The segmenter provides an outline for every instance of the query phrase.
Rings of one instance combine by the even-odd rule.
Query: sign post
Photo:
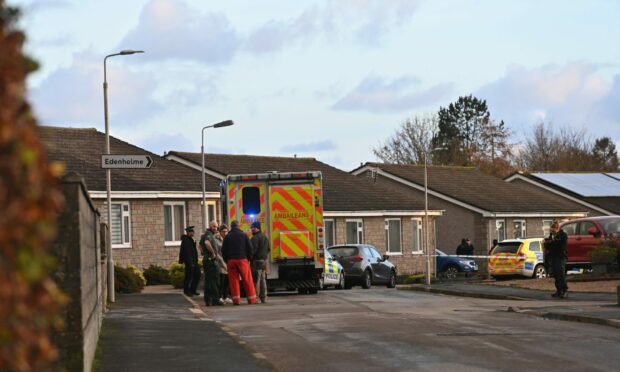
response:
[[[153,163],[152,158],[148,155],[102,155],[101,160],[101,167],[105,169],[109,168],[116,169],[145,169],[150,168]]]

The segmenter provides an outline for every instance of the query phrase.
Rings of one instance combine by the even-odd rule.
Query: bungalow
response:
[[[445,210],[444,216],[436,221],[437,247],[453,254],[462,238],[470,238],[478,255],[486,255],[494,239],[502,240],[510,238],[531,237],[541,237],[546,234],[553,219],[568,219],[586,216],[588,211],[581,205],[541,190],[530,189],[509,183],[470,167],[429,166],[427,170],[428,178],[428,201],[437,208]],[[352,174],[368,181],[404,191],[417,200],[424,201],[424,167],[417,165],[407,165],[367,163],[351,171]],[[485,268],[485,260],[481,267]]]
[[[288,172],[321,171],[323,180],[324,216],[327,245],[365,243],[374,245],[380,252],[391,256],[390,260],[396,264],[400,273],[409,273],[424,272],[425,264],[423,233],[424,204],[410,195],[396,188],[363,181],[348,173],[321,162],[313,158],[212,154],[205,154],[205,171],[208,175],[221,179],[231,174],[245,174],[271,171]],[[170,151],[164,157],[178,164],[182,164],[197,171],[202,171],[201,153]],[[442,210],[430,210],[429,217],[430,246],[434,247],[435,236],[434,231],[435,218],[441,215]]]
[[[202,181],[200,173],[111,136],[110,143],[112,154],[135,155],[148,155],[154,160],[150,169],[113,169],[111,173],[112,221],[112,238],[113,258],[117,264],[124,265],[132,264],[142,268],[155,264],[166,267],[178,258],[180,239],[186,225],[195,225],[200,228],[201,220]],[[106,184],[106,175],[101,166],[101,157],[105,152],[105,134],[93,129],[64,128],[42,126],[38,128],[39,135],[48,152],[48,160],[63,163],[66,171],[74,171],[83,176],[94,204],[101,212],[103,222],[107,221]],[[216,219],[219,200],[219,180],[209,176],[206,179],[206,200],[208,219]]]
[[[525,187],[542,190],[578,204],[592,216],[620,215],[620,173],[572,172],[518,172],[507,177],[505,181]]]

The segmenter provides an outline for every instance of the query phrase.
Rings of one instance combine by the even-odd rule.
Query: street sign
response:
[[[150,168],[153,163],[153,161],[151,157],[147,155],[102,155],[101,162],[102,160],[101,167],[104,168],[110,168],[139,169],[143,169]]]

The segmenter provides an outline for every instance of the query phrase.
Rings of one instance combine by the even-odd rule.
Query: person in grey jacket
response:
[[[266,281],[268,257],[270,249],[269,239],[262,233],[260,221],[256,221],[251,224],[252,239],[251,240],[253,251],[251,263],[252,275],[257,294],[262,304],[267,302],[267,286]]]

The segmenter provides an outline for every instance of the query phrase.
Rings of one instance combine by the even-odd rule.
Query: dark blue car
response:
[[[448,279],[455,279],[460,272],[466,273],[477,272],[479,267],[473,259],[469,258],[450,256],[436,248],[436,272],[444,277]]]

